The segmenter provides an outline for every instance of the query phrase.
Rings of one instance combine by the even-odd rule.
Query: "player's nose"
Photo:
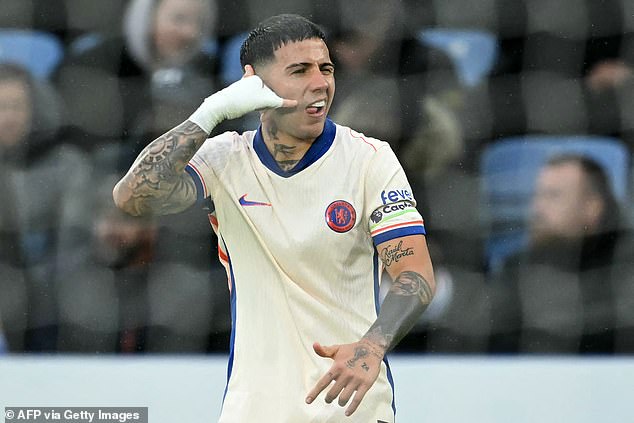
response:
[[[311,89],[316,91],[319,90],[326,90],[330,87],[330,82],[328,79],[320,70],[316,69],[311,74],[310,85]]]

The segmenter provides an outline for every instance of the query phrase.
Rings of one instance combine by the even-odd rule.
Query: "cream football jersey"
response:
[[[186,168],[196,183],[200,199],[211,197],[215,209],[210,219],[219,239],[219,257],[227,269],[233,322],[227,385],[220,419],[221,423],[267,422],[394,422],[393,389],[389,366],[385,360],[378,379],[351,418],[344,418],[345,408],[324,402],[325,391],[309,406],[303,400],[321,376],[327,372],[333,361],[315,355],[312,345],[316,341],[328,345],[357,342],[377,318],[379,283],[382,266],[375,246],[392,238],[425,233],[424,225],[405,175],[389,145],[327,120],[322,135],[316,139],[302,160],[289,173],[281,170],[266,147],[260,130],[241,133],[229,132],[207,140]]]

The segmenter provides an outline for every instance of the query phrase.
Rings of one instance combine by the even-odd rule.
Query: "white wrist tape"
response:
[[[221,122],[226,119],[234,119],[256,110],[281,107],[283,103],[283,99],[276,95],[272,90],[268,88],[258,76],[254,75],[239,80],[227,87],[206,98],[199,108],[188,119],[192,122],[208,133]]]

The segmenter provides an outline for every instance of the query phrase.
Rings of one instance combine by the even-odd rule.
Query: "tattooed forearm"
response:
[[[135,161],[130,170],[116,186],[114,192],[115,201],[120,208],[133,215],[157,215],[175,213],[184,210],[195,202],[196,196],[196,190],[193,181],[183,171],[189,161],[207,138],[207,133],[193,123],[187,121],[180,125],[150,143],[140,154]]]
[[[384,354],[391,349],[403,338],[416,322],[422,312],[427,308],[433,297],[433,291],[429,284],[419,273],[411,271],[404,271],[395,279],[382,305],[378,318],[363,338],[381,348]]]
[[[389,292],[402,296],[418,296],[422,304],[426,306],[431,302],[433,295],[431,288],[425,279],[418,273],[411,271],[403,271],[392,284]]]

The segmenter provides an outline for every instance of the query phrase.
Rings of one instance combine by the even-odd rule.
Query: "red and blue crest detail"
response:
[[[325,214],[325,220],[329,228],[336,232],[341,233],[349,231],[354,225],[356,221],[356,212],[353,206],[345,200],[338,200],[331,203],[327,208]]]

